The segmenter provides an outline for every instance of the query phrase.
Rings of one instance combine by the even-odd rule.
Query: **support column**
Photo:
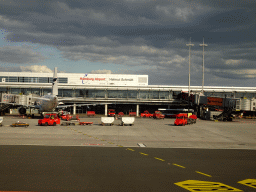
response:
[[[136,108],[136,116],[139,117],[139,105],[137,103]]]
[[[76,104],[74,104],[73,107],[73,115],[77,114],[76,113]]]
[[[107,116],[108,106],[108,104],[105,104],[105,116]]]

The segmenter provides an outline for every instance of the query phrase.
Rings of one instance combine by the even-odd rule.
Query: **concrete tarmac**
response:
[[[104,147],[117,147],[120,145],[127,147],[138,147],[138,143],[143,143],[146,147],[155,148],[194,148],[217,149],[256,149],[256,121],[251,119],[243,119],[235,120],[232,122],[217,122],[201,120],[197,120],[196,124],[181,126],[174,126],[174,119],[168,119],[160,120],[141,118],[136,118],[134,126],[120,126],[120,120],[115,120],[114,126],[102,126],[99,118],[82,118],[81,121],[89,121],[94,123],[91,127],[90,125],[84,126],[79,125],[73,126],[37,126],[37,119],[22,119],[15,117],[4,117],[4,126],[0,128],[0,145],[36,145],[59,146],[87,146],[96,145]],[[29,123],[29,128],[17,127],[10,127],[9,125],[19,120]]]
[[[198,120],[196,124],[178,127],[173,125],[174,119],[157,120],[136,118],[134,126],[120,126],[120,120],[115,120],[115,126],[102,126],[99,118],[82,118],[81,121],[93,121],[93,126],[37,126],[37,119],[22,119],[15,117],[4,117],[4,126],[0,128],[0,191],[124,191],[211,191],[244,191],[249,192],[256,191],[256,174],[255,170],[256,144],[256,120],[242,119],[231,122],[218,122]],[[20,127],[10,127],[9,125],[18,120],[31,124],[28,128]]]

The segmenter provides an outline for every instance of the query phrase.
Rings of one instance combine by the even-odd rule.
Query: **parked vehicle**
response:
[[[124,116],[124,113],[123,112],[119,112],[118,114],[118,118],[120,118]]]
[[[116,113],[114,109],[108,109],[108,117],[114,117]]]
[[[153,118],[156,119],[164,119],[165,118],[165,114],[164,116],[160,111],[155,111],[154,115],[153,113]]]
[[[71,120],[76,121],[80,121],[79,116],[80,115],[73,116],[69,115],[68,117],[67,115],[66,121],[73,121]]]
[[[188,118],[188,114],[180,113],[182,114],[178,114],[176,117],[176,120],[174,121],[174,125],[179,125],[183,126],[191,124],[196,123],[196,119],[194,118],[197,118],[195,115],[191,117]]]
[[[87,111],[87,116],[90,117],[94,117],[96,115],[95,112],[96,111]]]
[[[70,112],[64,111],[60,111],[58,115],[60,119],[61,118],[63,120],[67,120],[65,119],[69,118],[70,114]]]
[[[129,116],[136,116],[136,112],[129,112]]]
[[[14,127],[27,127],[30,125],[28,123],[17,121],[17,122],[12,124],[11,126]]]
[[[49,126],[47,125],[57,126],[55,125],[60,124],[60,119],[56,113],[48,113],[50,114],[45,114],[44,118],[43,119],[39,119],[38,121],[38,125],[42,126],[41,125]]]
[[[141,112],[141,117],[152,118],[153,116],[153,114],[149,113],[147,110],[145,111],[142,113]]]

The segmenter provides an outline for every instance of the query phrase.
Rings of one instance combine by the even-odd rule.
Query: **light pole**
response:
[[[204,93],[203,86],[204,88],[204,47],[209,45],[205,44],[204,43],[204,36],[203,38],[203,44],[201,44],[199,45],[203,47],[203,63],[202,68],[203,72],[202,83],[202,93]]]
[[[194,46],[194,44],[191,44],[191,37],[190,39],[190,43],[185,45],[189,47],[189,77],[188,82],[189,80],[188,94],[188,106],[189,108],[189,104],[190,98],[189,100],[190,96],[190,54],[191,46]]]

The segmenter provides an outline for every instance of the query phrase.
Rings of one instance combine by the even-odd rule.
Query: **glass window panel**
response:
[[[74,91],[73,89],[73,94],[74,92],[73,96],[76,97],[82,97],[81,92],[81,90],[75,89]]]
[[[127,98],[127,91],[125,90],[115,90],[117,91],[113,90],[107,90],[108,96],[108,98]]]
[[[42,91],[43,95],[48,95],[48,93],[50,93],[50,95],[52,90],[50,89],[43,89]]]
[[[159,93],[160,99],[169,99],[169,92],[167,91],[160,91]]]
[[[68,78],[58,78],[58,83],[68,83]]]
[[[94,95],[95,93],[94,97],[97,98],[105,98],[105,90],[94,90]]]
[[[18,82],[18,77],[9,77],[9,81],[7,82]]]
[[[38,88],[31,88],[31,93],[33,94],[40,95],[40,89]]]
[[[63,89],[63,97],[72,97],[73,93],[73,90],[71,89]]]
[[[180,97],[181,92],[179,91],[173,91],[173,99],[178,99],[179,95]]]
[[[140,99],[152,99],[152,92],[150,91],[140,91]]]
[[[48,83],[48,77],[39,77],[39,83]]]
[[[21,93],[26,95],[31,94],[31,88],[21,88]]]
[[[128,90],[127,93],[127,97],[130,98],[134,98],[132,99],[136,98],[137,100],[137,95],[138,91],[136,90]]]
[[[11,88],[10,90],[11,94],[20,94],[21,93],[21,89],[19,88]]]
[[[7,88],[0,88],[0,92],[7,92]]]
[[[155,99],[159,99],[159,91],[152,91],[152,98]]]

